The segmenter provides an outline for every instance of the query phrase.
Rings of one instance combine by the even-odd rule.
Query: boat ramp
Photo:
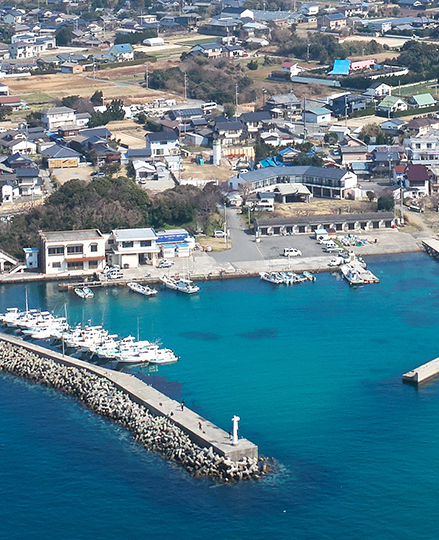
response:
[[[417,385],[439,374],[439,358],[435,358],[435,359],[423,365],[404,374],[402,378],[403,382],[406,383]]]

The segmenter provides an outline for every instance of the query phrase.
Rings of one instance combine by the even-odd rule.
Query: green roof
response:
[[[435,101],[433,97],[432,97],[430,93],[426,93],[424,94],[414,95],[411,99],[411,101],[413,101],[419,106],[425,106],[434,105]]]
[[[389,108],[395,105],[400,99],[399,97],[390,95],[388,96],[387,96],[379,103],[378,108],[383,107],[389,107]]]

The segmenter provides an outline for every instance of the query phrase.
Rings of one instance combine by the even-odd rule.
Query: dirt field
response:
[[[99,71],[94,79],[92,73],[74,75],[64,74],[45,75],[19,79],[8,79],[11,94],[22,96],[24,100],[37,94],[44,100],[44,95],[53,101],[71,95],[78,95],[82,97],[89,97],[97,90],[102,90],[105,98],[110,99],[119,98],[125,100],[133,99],[137,102],[148,102],[160,97],[169,98],[172,94],[149,89],[144,89],[138,83],[120,82],[114,82],[120,79],[138,78],[143,76],[145,68],[141,65],[124,67]]]
[[[52,177],[54,176],[61,186],[68,181],[74,179],[78,179],[87,182],[91,181],[91,175],[96,169],[92,167],[79,167],[75,168],[60,168],[52,170]]]
[[[376,203],[370,203],[367,201],[332,200],[326,199],[312,199],[312,203],[294,203],[282,205],[277,205],[274,216],[279,217],[315,215],[334,214],[343,213],[354,213],[376,211]]]

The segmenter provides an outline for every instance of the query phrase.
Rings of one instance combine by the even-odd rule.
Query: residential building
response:
[[[39,175],[39,170],[34,167],[29,167],[27,168],[20,168],[16,169],[16,181],[19,191],[20,196],[28,196],[41,195],[42,191],[42,180]]]
[[[46,129],[50,131],[56,131],[60,127],[67,124],[74,124],[76,121],[76,117],[75,112],[73,109],[66,107],[55,107],[42,111],[41,119]]]
[[[392,94],[392,87],[385,83],[378,81],[369,86],[363,94],[363,95],[372,97],[373,98],[380,98]]]
[[[347,23],[347,19],[345,15],[341,13],[334,13],[330,14],[326,14],[322,16],[317,18],[317,27],[321,32],[323,29],[331,31],[340,31],[345,28]]]
[[[31,42],[25,41],[19,41],[12,43],[8,46],[10,57],[13,59],[21,59],[32,58],[37,56],[43,52],[56,48],[56,41],[54,37],[42,37],[40,38],[35,38],[35,41]]]
[[[73,149],[66,146],[62,146],[55,143],[54,145],[46,149],[41,152],[43,157],[43,162],[47,167],[51,169],[56,168],[74,168],[79,166],[80,158],[81,157],[79,153]]]
[[[408,164],[405,169],[403,180],[405,188],[411,192],[412,197],[427,196],[429,195],[430,176],[428,170],[426,166],[422,164]]]
[[[179,155],[180,151],[178,137],[174,132],[164,131],[160,132],[154,132],[146,134],[146,148],[150,156],[154,157],[158,157],[174,155]]]
[[[316,15],[319,13],[320,5],[317,3],[305,3],[300,7],[300,11],[303,15],[307,16],[311,16]]]
[[[425,94],[420,94],[412,96],[409,100],[408,103],[410,107],[417,108],[423,108],[430,107],[436,105],[436,101],[432,96],[430,93],[423,93]]]
[[[120,62],[129,61],[134,59],[134,51],[130,43],[126,43],[124,44],[118,44],[114,45],[109,49],[108,53],[109,61],[112,62]]]
[[[302,114],[302,121],[307,123],[320,124],[328,123],[331,118],[331,111],[323,107],[312,109],[313,110],[306,109]]]
[[[7,95],[9,96],[0,96],[0,107],[11,107],[13,111],[17,111],[21,109],[25,104],[19,96],[11,96]]]
[[[50,275],[54,275],[63,273],[72,274],[77,274],[90,273],[102,271],[105,265],[105,238],[97,228],[90,230],[80,230],[56,232],[40,232],[40,268],[43,273]]]
[[[221,143],[225,146],[233,145],[242,140],[244,136],[245,125],[240,121],[233,121],[215,122],[215,132],[217,137],[221,139]]]
[[[74,74],[78,74],[83,72],[84,70],[83,66],[80,64],[72,62],[65,62],[60,66],[61,68],[61,73]]]
[[[155,265],[160,249],[157,245],[157,236],[154,230],[150,228],[139,228],[137,229],[121,229],[113,230],[107,241],[107,258],[109,263],[113,265],[119,265],[122,269],[135,268],[148,263]]]
[[[366,109],[367,105],[367,100],[364,96],[352,94],[342,96],[332,99],[332,110],[333,116],[338,117],[349,115],[357,111]]]
[[[413,164],[423,164],[427,166],[431,165],[435,166],[439,166],[439,138],[434,136],[427,137],[414,137],[404,140],[408,153],[408,157]]]
[[[244,113],[240,115],[239,120],[244,124],[246,128],[248,133],[256,133],[265,126],[263,125],[271,122],[271,115],[269,111],[258,111],[256,112]]]
[[[401,132],[402,132],[404,126],[406,125],[404,121],[398,118],[392,118],[394,119],[389,119],[384,122],[380,124],[380,126],[383,132],[389,135],[396,135]]]
[[[395,96],[387,95],[377,106],[377,110],[385,113],[389,115],[394,112],[407,110],[408,106],[406,102],[400,98]]]

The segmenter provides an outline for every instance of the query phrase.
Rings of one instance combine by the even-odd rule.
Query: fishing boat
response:
[[[341,268],[342,273],[344,278],[348,281],[351,286],[359,286],[364,284],[364,281],[357,270],[352,266],[350,265],[343,265]]]
[[[189,279],[179,278],[175,278],[168,276],[163,276],[160,278],[167,288],[188,294],[192,294],[197,292],[201,289]]]
[[[266,281],[273,284],[282,284],[283,280],[281,276],[280,276],[278,272],[260,272],[260,276],[262,280]]]
[[[87,287],[84,287],[83,290],[85,294],[85,298],[92,298],[94,297],[94,293],[91,288]]]
[[[307,278],[310,281],[316,281],[316,276],[315,276],[309,272],[308,271],[304,271],[303,274],[303,276]]]
[[[126,284],[131,291],[147,296],[152,296],[156,295],[158,291],[155,289],[148,287],[149,286],[144,286],[136,282],[130,282]]]
[[[85,293],[83,288],[82,288],[76,287],[78,288],[74,288],[74,291],[79,297],[84,299],[87,298],[86,293]]]

